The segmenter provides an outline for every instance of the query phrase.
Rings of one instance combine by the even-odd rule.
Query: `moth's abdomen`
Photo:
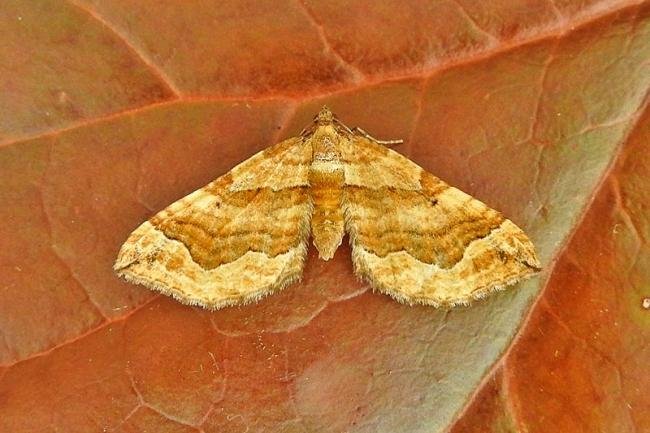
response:
[[[314,208],[312,215],[311,226],[314,246],[319,250],[319,257],[325,260],[331,259],[342,240],[344,233],[344,217],[341,204],[344,178],[343,167],[336,161],[320,161],[315,159],[310,171],[309,179],[310,183],[310,191]]]

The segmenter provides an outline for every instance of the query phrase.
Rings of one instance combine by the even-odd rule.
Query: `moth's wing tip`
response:
[[[522,278],[527,278],[526,275],[531,275],[531,276],[540,272],[543,270],[542,265],[533,248],[531,242],[530,249],[519,254],[514,257],[517,262],[521,264],[522,268]]]
[[[137,263],[139,259],[137,255],[128,244],[124,244],[120,250],[113,264],[112,268],[114,272],[118,275],[122,277],[125,272],[125,270]]]

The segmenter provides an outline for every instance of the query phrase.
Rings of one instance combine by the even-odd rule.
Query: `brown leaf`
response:
[[[649,288],[647,170],[650,3],[618,1],[422,2],[237,2],[167,3],[118,1],[22,2],[11,0],[1,10],[0,143],[0,431],[322,432],[563,431],[641,432],[648,429],[648,311],[641,306]],[[117,279],[110,266],[127,234],[152,213],[216,177],[260,149],[299,132],[324,102],[347,124],[358,125],[380,138],[404,138],[406,143],[396,149],[430,171],[498,209],[532,235],[546,269],[540,277],[468,308],[447,312],[425,307],[406,307],[371,291],[353,277],[348,248],[340,248],[332,262],[321,262],[311,251],[304,281],[254,305],[211,312],[184,306]]]

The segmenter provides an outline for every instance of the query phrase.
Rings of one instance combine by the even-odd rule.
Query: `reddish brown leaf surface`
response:
[[[0,293],[0,431],[5,432],[263,432],[649,432],[650,312],[641,305],[650,294],[648,191],[650,124],[650,3],[641,1],[536,1],[346,2],[336,1],[238,2],[7,1],[0,10]],[[405,138],[398,150],[429,170],[501,211],[532,234],[546,270],[537,278],[472,307],[449,311],[399,305],[353,278],[347,247],[326,264],[311,254],[303,281],[255,305],[212,312],[186,306],[116,279],[110,266],[129,231],[156,211],[221,174],[256,151],[299,131],[325,102],[345,121],[383,138]]]

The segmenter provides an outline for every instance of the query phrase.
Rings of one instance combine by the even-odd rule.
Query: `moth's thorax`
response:
[[[312,165],[321,166],[325,168],[329,165],[341,166],[340,153],[337,148],[337,144],[341,138],[335,128],[331,125],[318,125],[310,139],[313,153]]]

